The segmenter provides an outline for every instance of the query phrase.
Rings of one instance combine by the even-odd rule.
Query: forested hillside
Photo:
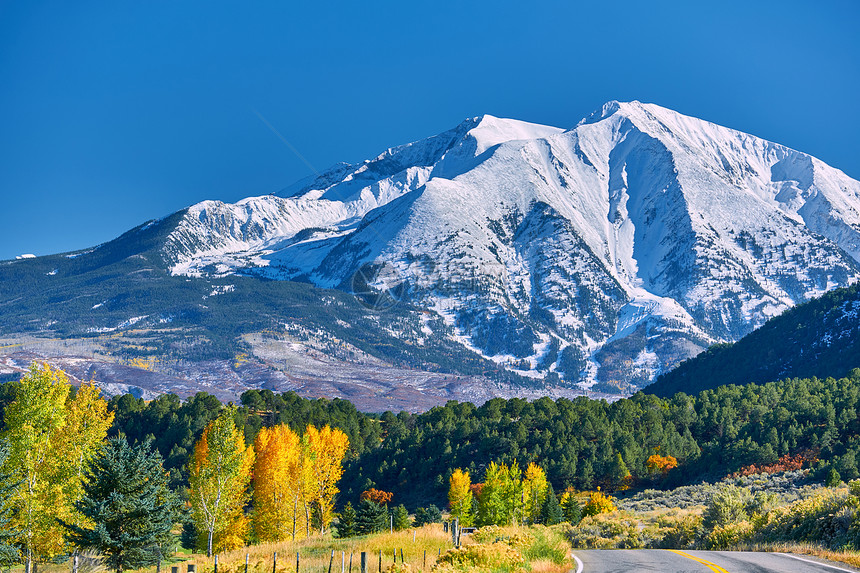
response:
[[[734,344],[718,344],[661,376],[643,391],[665,397],[680,391],[690,393],[727,384],[760,383],[789,377],[844,376],[852,369],[860,366],[860,285],[856,284],[850,287],[835,290],[809,302],[799,305],[772,319]]]
[[[492,400],[479,407],[455,401],[422,414],[385,413],[380,416],[361,413],[347,400],[303,399],[292,393],[276,394],[269,391],[246,391],[235,417],[249,444],[262,427],[285,423],[300,433],[309,425],[338,427],[348,436],[350,444],[339,501],[356,503],[359,493],[371,487],[394,492],[396,501],[412,508],[445,502],[449,476],[456,467],[467,469],[477,482],[490,461],[527,465],[530,461],[542,466],[555,489],[601,487],[611,490],[632,486],[672,485],[707,478],[719,478],[751,464],[773,464],[786,455],[801,459],[823,477],[832,467],[845,479],[858,478],[857,456],[860,452],[860,368],[841,379],[795,379],[761,385],[726,386],[689,396],[680,394],[668,399],[642,393],[611,403],[588,399]],[[128,395],[112,399],[108,405],[115,413],[111,434],[124,433],[132,442],[153,435],[175,487],[187,484],[187,463],[192,447],[206,425],[224,408],[214,397],[202,393],[184,402],[169,394],[147,403]],[[655,476],[645,463],[654,453],[677,458],[679,469]]]

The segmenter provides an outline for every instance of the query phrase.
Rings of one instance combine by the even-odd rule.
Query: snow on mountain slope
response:
[[[207,201],[190,208],[167,242],[165,252],[174,274],[253,274],[279,279],[302,279],[323,286],[349,289],[357,271],[387,264],[400,277],[398,295],[443,315],[459,341],[524,374],[581,383],[601,382],[605,387],[647,383],[654,375],[718,340],[735,340],[789,306],[860,279],[860,183],[806,154],[651,104],[610,102],[569,131],[488,116],[468,120],[441,135],[391,149],[360,165],[343,164],[274,196],[250,198],[233,205]]]

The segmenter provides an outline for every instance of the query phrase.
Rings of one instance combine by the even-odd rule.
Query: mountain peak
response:
[[[191,210],[170,237],[165,257],[172,273],[193,276],[244,274],[284,280],[307,280],[321,287],[350,288],[351,280],[369,266],[388,265],[404,283],[406,301],[439,314],[458,342],[505,367],[537,378],[606,383],[623,379],[638,386],[716,340],[734,340],[789,306],[860,278],[860,184],[810,157],[758,138],[652,104],[612,100],[570,130],[483,114],[439,134],[395,147],[361,163],[336,165],[283,197],[252,198],[232,205],[208,201]],[[616,370],[620,360],[634,361],[635,369]]]
[[[477,141],[477,154],[483,153],[487,149],[499,144],[517,140],[539,139],[563,132],[561,128],[511,119],[501,118],[489,114],[486,114],[469,119],[461,125],[470,123],[474,125],[466,132]]]

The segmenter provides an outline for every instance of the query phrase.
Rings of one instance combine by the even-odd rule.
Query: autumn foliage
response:
[[[653,454],[646,460],[646,470],[652,475],[661,474],[665,476],[670,470],[676,468],[678,464],[677,459],[672,456],[662,456],[658,454]]]
[[[262,428],[258,434],[254,444],[256,459],[254,468],[253,521],[253,528],[258,539],[263,542],[270,542],[293,538],[307,526],[304,508],[306,499],[304,488],[305,481],[302,445],[299,436],[286,425],[281,425],[271,428]]]
[[[74,524],[82,523],[83,518],[73,505],[81,496],[87,464],[97,455],[114,418],[97,387],[85,383],[72,398],[70,381],[65,373],[46,364],[34,364],[14,388],[14,401],[6,407],[4,418],[6,429],[2,437],[9,442],[9,457],[5,465],[14,483],[20,483],[9,501],[15,512],[11,525],[18,536],[27,570],[34,561],[53,558],[67,550],[63,529],[58,520]]]
[[[754,475],[759,474],[767,474],[798,470],[802,468],[805,463],[817,461],[817,459],[813,454],[802,454],[791,455],[787,454],[779,458],[777,462],[773,464],[760,464],[762,465],[751,464],[743,467],[737,472],[733,473],[730,477],[737,477]]]
[[[342,431],[325,426],[321,430],[309,425],[301,437],[284,424],[274,427],[261,429],[255,441],[256,462],[254,466],[254,501],[253,522],[254,532],[261,541],[274,542],[310,535],[311,527],[316,524],[322,532],[331,524],[335,497],[338,492],[337,484],[343,472],[342,461],[348,447],[348,439]]]
[[[254,451],[252,447],[246,447],[244,438],[235,426],[234,412],[231,408],[226,410],[206,427],[196,445],[190,462],[189,479],[189,496],[195,521],[200,525],[198,547],[206,550],[208,555],[243,546],[248,533],[249,523],[244,512],[244,506],[248,498],[247,490],[254,461]]]
[[[589,495],[589,499],[582,509],[583,516],[588,516],[597,515],[603,513],[609,513],[617,509],[614,503],[614,498],[603,493],[598,486],[598,489]]]
[[[388,504],[393,499],[393,493],[375,489],[376,488],[371,488],[363,492],[359,495],[361,500],[368,500],[380,505]]]
[[[471,526],[473,522],[472,508],[473,496],[470,477],[469,473],[458,468],[454,470],[450,480],[448,498],[451,517],[458,519],[460,524],[464,526]]]

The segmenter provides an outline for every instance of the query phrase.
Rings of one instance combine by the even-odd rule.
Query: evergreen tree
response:
[[[11,521],[13,508],[10,502],[15,490],[20,484],[20,480],[16,482],[11,472],[6,468],[5,463],[9,456],[9,446],[7,441],[0,441],[0,570],[5,571],[20,561],[19,552],[12,544],[17,534],[11,527]]]
[[[83,496],[74,506],[92,525],[83,526],[60,521],[68,531],[67,538],[78,547],[95,550],[104,555],[106,564],[116,571],[147,566],[159,561],[170,537],[170,531],[180,515],[182,506],[178,496],[168,488],[166,476],[159,453],[151,451],[149,441],[131,447],[123,437],[110,439],[98,457],[89,464],[83,488]]]
[[[608,477],[608,481],[613,489],[626,489],[627,485],[626,483],[631,475],[620,453],[616,453],[612,462],[609,468]]]
[[[356,535],[356,512],[351,503],[347,502],[344,507],[338,518],[336,530],[337,530],[337,537],[342,538],[352,537]]]
[[[383,531],[388,527],[388,511],[386,506],[378,504],[368,499],[362,499],[357,510],[356,521],[356,529],[359,534],[368,534]]]
[[[393,520],[393,527],[395,531],[405,530],[411,526],[411,521],[409,517],[409,514],[405,506],[401,504],[396,507],[392,512]]]
[[[193,522],[189,520],[184,522],[180,536],[180,544],[182,548],[189,550],[193,552],[196,548],[199,536],[199,534]]]
[[[829,487],[837,487],[841,484],[842,480],[839,473],[835,468],[831,468],[826,477],[825,485]]]
[[[582,509],[576,497],[571,494],[567,493],[563,495],[563,501],[561,505],[564,515],[564,519],[572,525],[576,525],[582,520]]]
[[[420,527],[426,524],[438,523],[442,521],[442,514],[440,508],[432,504],[426,508],[418,508],[415,513],[414,527]]]
[[[549,525],[554,525],[560,523],[565,520],[565,516],[559,503],[557,498],[552,489],[549,489],[541,509],[541,519],[544,524]]]

